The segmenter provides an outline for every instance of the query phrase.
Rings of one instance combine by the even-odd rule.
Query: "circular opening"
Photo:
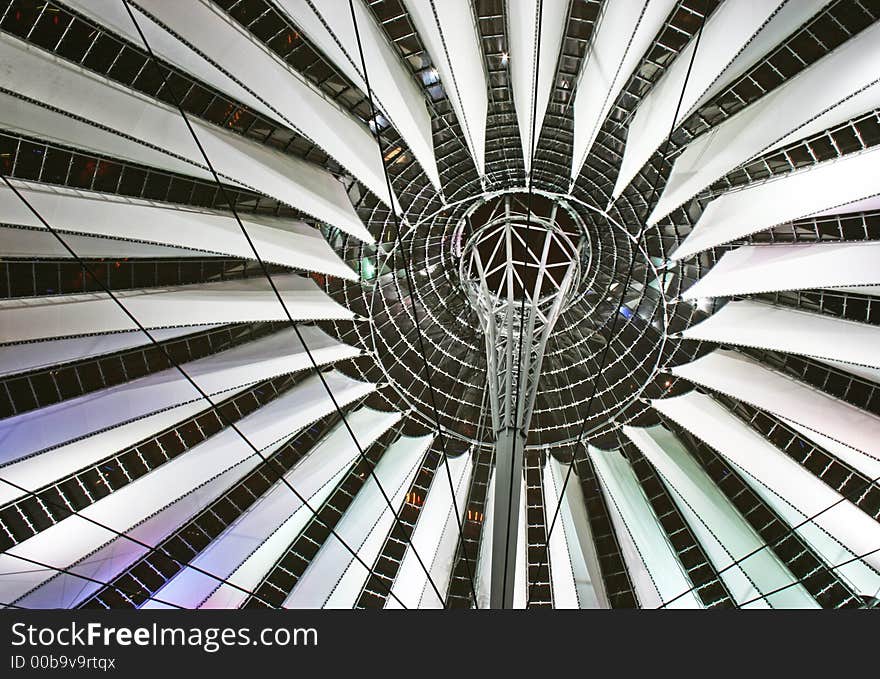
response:
[[[577,288],[580,271],[582,233],[577,227],[575,220],[566,208],[544,196],[521,193],[509,193],[481,202],[465,214],[460,225],[461,238],[465,241],[460,253],[460,277],[468,292],[491,297],[495,302],[512,301],[540,304]]]
[[[585,439],[601,443],[621,425],[635,421],[650,407],[641,398],[656,398],[665,393],[664,378],[657,373],[673,353],[682,356],[682,340],[669,337],[670,316],[678,312],[668,306],[668,295],[679,288],[683,268],[664,259],[656,241],[637,243],[616,212],[607,212],[575,196],[534,189],[529,217],[527,188],[518,186],[509,190],[479,193],[424,212],[408,222],[399,243],[386,211],[380,214],[388,230],[376,249],[360,242],[347,259],[375,257],[377,274],[371,281],[345,287],[344,304],[361,304],[373,323],[350,325],[349,337],[370,347],[377,364],[358,372],[362,378],[387,383],[388,401],[406,404],[420,422],[434,422],[434,406],[426,379],[423,345],[442,427],[452,436],[476,444],[486,443],[486,318],[508,301],[477,299],[465,273],[466,252],[477,250],[483,256],[492,239],[477,249],[474,234],[503,219],[506,200],[521,219],[512,219],[514,229],[527,224],[531,241],[551,224],[563,232],[578,254],[578,274],[547,339],[528,446],[562,451],[577,437],[586,415]],[[520,314],[532,308],[528,300],[516,299],[511,314],[518,330]],[[420,314],[421,340],[412,322],[412,307]],[[538,310],[548,316],[551,296],[540,300]],[[405,260],[411,268],[412,291],[402,269]]]

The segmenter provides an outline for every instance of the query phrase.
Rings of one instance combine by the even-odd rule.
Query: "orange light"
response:
[[[398,146],[399,147],[395,147],[388,151],[384,157],[384,159],[386,162],[391,160],[401,153],[402,148]]]

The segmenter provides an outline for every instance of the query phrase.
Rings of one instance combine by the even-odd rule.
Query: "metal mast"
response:
[[[495,477],[491,564],[490,604],[492,608],[512,608],[519,527],[523,458],[548,339],[579,276],[580,251],[571,239],[555,222],[556,204],[548,217],[529,216],[519,210],[514,196],[506,195],[499,202],[487,223],[471,234],[462,250],[460,273],[469,298],[478,315],[485,339],[488,388],[495,449]]]

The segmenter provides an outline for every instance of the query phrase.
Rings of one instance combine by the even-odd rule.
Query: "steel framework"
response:
[[[523,458],[548,338],[579,278],[580,270],[580,241],[577,245],[555,222],[557,206],[552,207],[549,218],[521,212],[515,199],[508,194],[498,202],[486,223],[471,234],[461,252],[460,275],[469,299],[478,316],[485,340],[488,391],[495,445],[495,486],[490,601],[492,608],[512,608],[517,547]]]

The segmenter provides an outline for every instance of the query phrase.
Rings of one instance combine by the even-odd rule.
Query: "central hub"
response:
[[[575,287],[580,271],[579,243],[582,237],[574,217],[558,203],[542,195],[510,192],[479,203],[465,214],[459,226],[460,278],[470,298],[480,297],[491,306],[507,301],[543,306],[561,293],[566,296]]]
[[[515,569],[507,567],[516,561],[523,461],[548,341],[564,306],[579,283],[581,238],[574,228],[575,222],[560,203],[541,195],[511,192],[482,201],[466,212],[459,225],[457,247],[461,283],[478,318],[483,331],[486,356],[486,388],[494,437],[495,483],[490,599],[493,608],[512,608]]]

